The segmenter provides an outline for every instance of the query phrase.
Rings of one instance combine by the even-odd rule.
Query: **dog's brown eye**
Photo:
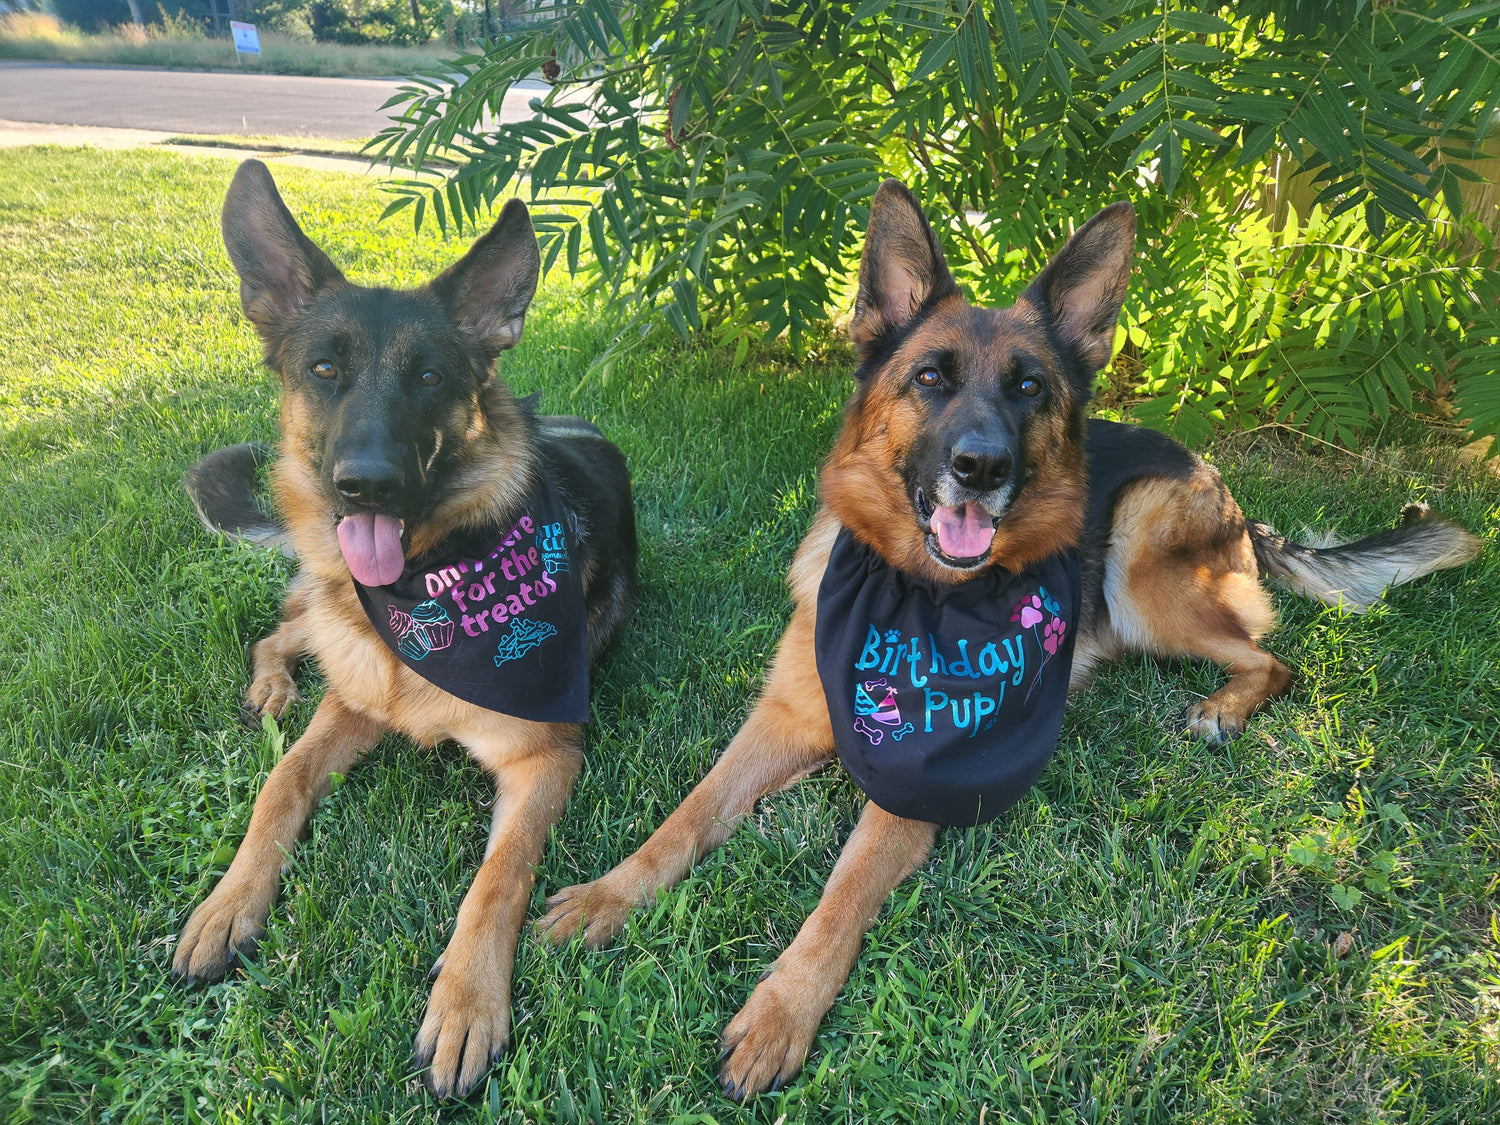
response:
[[[336,376],[337,370],[332,363],[325,361],[320,361],[313,364],[310,369],[313,374],[322,379],[331,379]]]
[[[1018,386],[1021,393],[1029,397],[1034,397],[1041,391],[1041,384],[1039,380],[1033,377],[1025,377],[1020,382]]]
[[[428,370],[421,373],[419,378],[422,385],[431,387],[440,384],[442,380],[441,374],[435,371]]]
[[[930,368],[921,370],[915,377],[917,384],[927,387],[937,386],[941,381],[941,376],[936,370]]]

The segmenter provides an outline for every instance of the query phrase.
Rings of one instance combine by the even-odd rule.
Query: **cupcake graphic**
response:
[[[455,626],[445,609],[435,601],[429,600],[414,607],[409,616],[392,607],[391,622],[393,630],[398,631],[398,649],[407,658],[417,662],[433,651],[445,649],[453,643]]]

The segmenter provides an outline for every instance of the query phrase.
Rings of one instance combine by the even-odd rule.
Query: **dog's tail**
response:
[[[1368,611],[1389,589],[1436,571],[1461,566],[1479,554],[1482,544],[1477,538],[1452,521],[1431,513],[1425,503],[1412,503],[1402,510],[1402,526],[1341,545],[1310,547],[1289,541],[1278,535],[1269,525],[1256,521],[1246,521],[1260,572],[1300,594],[1359,614]]]
[[[274,457],[274,447],[261,443],[246,443],[218,449],[201,460],[188,471],[185,485],[201,521],[210,532],[258,545],[275,546],[290,553],[290,544],[286,529],[277,517],[262,506],[256,494],[257,475]]]

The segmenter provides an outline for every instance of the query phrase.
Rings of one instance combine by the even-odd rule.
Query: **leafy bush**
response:
[[[528,176],[547,264],[584,272],[634,315],[604,362],[659,316],[684,338],[706,331],[743,352],[752,337],[786,335],[794,347],[846,297],[870,197],[883,175],[900,176],[929,204],[954,270],[982,300],[1006,299],[1077,221],[1111,198],[1133,197],[1142,220],[1142,273],[1127,311],[1129,347],[1113,376],[1146,397],[1140,415],[1195,439],[1217,421],[1238,425],[1270,416],[1321,438],[1347,441],[1391,411],[1443,400],[1456,381],[1457,407],[1479,433],[1500,428],[1494,356],[1500,333],[1489,233],[1464,214],[1466,193],[1500,102],[1500,3],[1465,8],[1456,0],[1337,0],[1318,6],[1283,0],[1198,9],[1156,0],[959,4],[946,0],[812,4],[686,0],[658,6],[587,0],[538,7],[530,25],[407,86],[376,150],[395,167],[448,169],[443,181],[394,180],[391,209],[462,227]],[[489,111],[515,83],[539,72],[554,81],[529,121],[496,127]]]

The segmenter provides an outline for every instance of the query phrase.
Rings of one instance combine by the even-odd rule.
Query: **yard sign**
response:
[[[258,56],[262,54],[257,31],[255,25],[241,22],[232,21],[230,25],[234,42],[237,58],[242,54],[252,54]]]

